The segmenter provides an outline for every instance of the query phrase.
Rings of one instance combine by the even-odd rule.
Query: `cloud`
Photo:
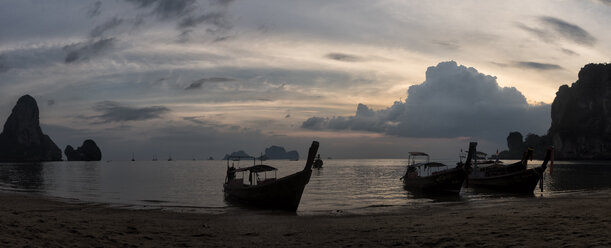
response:
[[[345,62],[360,62],[365,60],[361,57],[354,55],[347,54],[343,53],[329,53],[325,55],[325,57],[330,59]]]
[[[141,8],[147,8],[152,6],[152,12],[160,18],[165,19],[178,18],[188,14],[194,10],[195,8],[194,4],[196,3],[195,0],[125,0],[128,2],[133,3],[137,5]]]
[[[572,41],[583,45],[592,46],[596,42],[596,38],[594,37],[582,28],[574,24],[569,23],[563,20],[557,18],[546,16],[540,17],[540,19],[544,24],[550,28],[555,29],[556,33],[565,38]]]
[[[107,51],[111,49],[116,41],[115,38],[105,38],[107,39],[102,39],[69,45],[64,47],[64,49],[67,53],[67,54],[64,60],[65,63],[71,63],[91,58]]]
[[[0,57],[0,73],[7,72],[10,68],[6,63],[4,58],[1,54]]]
[[[223,34],[233,27],[227,17],[227,6],[233,2],[232,0],[208,0],[207,8],[203,8],[194,0],[124,0],[130,3],[135,4],[140,8],[151,8],[151,13],[157,17],[160,21],[172,21],[179,20],[176,27],[179,32],[177,37],[177,41],[183,43],[189,41],[190,34],[195,31],[194,28],[201,24],[206,24],[210,26],[204,31],[212,35],[217,36],[213,41],[223,41],[227,36]]]
[[[187,17],[181,20],[178,25],[179,28],[192,28],[202,23],[210,24],[222,28],[227,29],[231,27],[231,25],[225,17],[224,13],[215,12],[213,13],[208,13],[195,17]]]
[[[554,64],[544,63],[533,62],[527,61],[518,61],[520,62],[515,62],[515,66],[517,67],[529,69],[542,70],[555,70],[562,69],[562,67],[558,65]]]
[[[603,4],[611,6],[611,0],[596,0],[599,2]]]
[[[102,2],[100,1],[96,1],[87,12],[87,16],[91,18],[91,17],[95,17],[100,15],[101,14],[101,10]]]
[[[189,86],[185,88],[185,90],[189,90],[200,89],[203,85],[205,83],[213,83],[230,82],[235,81],[235,79],[219,77],[213,77],[209,78],[204,78],[197,80],[193,81]]]
[[[51,99],[47,101],[47,105],[49,106],[53,106],[55,104],[55,100]]]
[[[498,141],[504,140],[507,132],[515,130],[537,133],[544,132],[549,125],[550,121],[549,114],[550,106],[546,104],[536,105],[529,105],[523,95],[516,89],[512,87],[499,87],[495,77],[479,73],[476,69],[458,65],[453,61],[440,63],[436,66],[429,67],[426,72],[426,79],[422,84],[409,86],[408,95],[404,102],[398,101],[386,109],[374,110],[363,104],[359,104],[355,116],[323,117],[311,117],[302,123],[302,128],[318,130],[328,129],[335,130],[353,130],[374,132],[406,137],[439,138],[473,137],[491,139]]]
[[[542,16],[537,19],[544,26],[540,28],[530,27],[521,23],[515,24],[520,28],[536,36],[543,41],[547,43],[554,43],[559,38],[571,41],[581,45],[592,46],[596,43],[596,38],[579,26],[554,17]]]
[[[574,56],[579,55],[579,54],[572,50],[564,48],[561,48],[561,51],[567,55]]]
[[[105,101],[96,103],[93,108],[97,112],[101,113],[100,115],[90,116],[81,118],[88,119],[96,119],[100,121],[96,123],[126,122],[124,121],[139,121],[160,118],[166,113],[170,112],[170,109],[164,106],[136,107],[131,107],[123,105],[117,102],[111,101]]]
[[[93,29],[90,31],[90,35],[92,38],[96,38],[101,36],[107,31],[117,27],[123,23],[123,19],[115,17],[111,19],[102,24],[97,26]]]

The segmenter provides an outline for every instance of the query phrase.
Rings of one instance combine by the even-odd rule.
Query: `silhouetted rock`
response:
[[[74,150],[72,146],[68,145],[65,149],[64,152],[66,156],[68,161],[100,161],[102,156],[101,151],[95,142],[90,139],[88,139],[83,142],[82,146]]]
[[[518,132],[511,132],[507,138],[507,143],[509,150],[503,151],[499,154],[499,158],[504,159],[521,159],[524,152],[526,152],[529,147],[534,149],[533,157],[536,159],[543,159],[546,153],[546,149],[551,145],[551,141],[549,139],[547,135],[539,136],[535,134],[528,134],[524,141],[522,134]]]
[[[265,153],[264,156],[272,160],[279,160],[283,159],[292,160],[297,160],[299,159],[299,155],[297,151],[291,151],[287,152],[283,147],[273,145],[270,147],[265,149]]]
[[[560,159],[611,159],[611,64],[588,64],[580,70],[577,81],[570,86],[564,85],[560,87],[552,104],[552,124],[548,132],[556,151],[556,157]]]
[[[555,148],[555,159],[611,159],[611,64],[588,64],[581,69],[578,75],[578,80],[570,86],[564,84],[560,87],[552,104],[551,111],[552,123],[547,135],[541,136],[529,134],[523,143],[520,135],[511,132],[508,139],[508,151],[504,151],[499,155],[503,158],[519,158],[518,154],[527,147],[533,147],[535,151],[535,158],[541,158],[545,153],[545,149],[552,144]]]
[[[4,126],[2,133],[0,133],[0,162],[23,162],[46,161],[61,161],[62,157],[61,151],[49,136],[42,133],[39,121],[39,110],[35,99],[28,95],[24,95],[18,100]]]
[[[242,150],[234,152],[233,152],[230,154],[226,154],[223,159],[223,160],[227,160],[230,156],[235,158],[246,159],[251,159],[255,157],[249,155],[245,152]]]

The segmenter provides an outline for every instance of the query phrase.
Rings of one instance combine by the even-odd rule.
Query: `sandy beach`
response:
[[[495,201],[491,204],[451,203],[410,206],[393,210],[389,213],[369,215],[345,215],[303,216],[242,211],[223,214],[184,213],[156,210],[132,210],[87,203],[72,203],[30,195],[10,193],[0,193],[0,246],[5,247],[367,247],[380,246],[391,247],[611,247],[611,196],[608,192],[580,197],[575,194],[553,198],[523,198]]]

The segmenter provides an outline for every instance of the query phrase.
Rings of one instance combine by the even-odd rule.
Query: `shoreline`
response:
[[[446,204],[427,204],[394,208],[390,212],[367,215],[307,215],[303,216],[265,211],[239,211],[217,214],[177,212],[155,209],[151,210],[116,208],[104,204],[67,202],[42,196],[14,193],[0,192],[0,245],[10,247],[20,246],[49,247],[115,247],[119,246],[226,247],[260,246],[281,247],[310,247],[314,246],[333,247],[410,246],[414,247],[447,246],[504,246],[558,247],[563,246],[611,246],[611,217],[608,213],[611,208],[611,194],[572,195],[549,198],[520,198],[479,205],[466,202],[453,202]]]

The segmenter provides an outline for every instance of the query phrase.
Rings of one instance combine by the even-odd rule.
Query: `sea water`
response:
[[[206,160],[204,161],[145,161],[53,162],[26,164],[0,163],[0,190],[13,191],[87,202],[108,204],[114,206],[137,208],[157,208],[180,211],[193,211],[213,213],[220,213],[242,209],[224,200],[222,188],[225,177],[227,161]],[[324,161],[323,169],[314,169],[309,183],[306,187],[297,214],[307,214],[347,212],[380,212],[392,207],[450,201],[481,203],[491,199],[521,197],[552,197],[566,193],[611,192],[611,161],[583,162],[556,161],[552,169],[548,168],[545,173],[542,193],[538,185],[532,195],[514,195],[496,192],[479,192],[463,187],[459,196],[450,197],[433,197],[414,194],[404,189],[400,178],[405,174],[407,159],[333,159]],[[268,160],[264,163],[278,168],[277,177],[289,175],[303,169],[305,161]],[[252,165],[253,161],[229,161],[237,167],[244,167]],[[540,165],[542,161],[530,161],[531,167]],[[456,161],[444,161],[449,165],[453,165]],[[274,172],[268,172],[267,177],[274,176]]]

